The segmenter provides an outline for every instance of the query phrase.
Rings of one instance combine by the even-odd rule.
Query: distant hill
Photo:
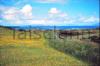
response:
[[[24,26],[1,26],[0,24],[0,27],[2,27],[10,29],[14,29],[18,30],[21,29],[26,30],[33,29],[46,30],[55,30],[53,29],[58,30],[73,29],[96,29],[100,28],[99,26],[30,26],[32,25]]]

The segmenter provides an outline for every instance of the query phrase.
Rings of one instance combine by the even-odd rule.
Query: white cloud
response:
[[[6,15],[2,17],[5,18],[7,20],[11,20],[15,18],[15,16],[10,14]]]
[[[23,6],[23,8],[19,9],[14,7],[10,8],[7,8],[6,10],[5,6],[2,10],[2,17],[7,20],[11,20],[24,19],[32,19],[33,18],[32,11],[32,6],[27,4],[28,5]],[[4,10],[4,8],[5,8],[5,9]]]
[[[31,17],[32,15],[32,6],[28,4],[24,6],[20,11],[26,16],[27,16]]]
[[[38,24],[38,25],[42,24],[42,25],[46,24],[45,21],[46,20],[41,19],[37,20],[26,20],[30,23],[28,24]]]
[[[57,17],[63,18],[68,17],[68,14],[59,10],[60,9],[55,8],[51,8],[48,12],[49,17],[54,17],[59,18]]]
[[[22,24],[23,23],[24,25],[24,20],[28,20],[29,18],[29,20],[33,18],[32,11],[32,6],[27,4],[28,5],[22,6],[24,7],[20,9],[13,7],[8,8],[4,7],[5,8],[1,9],[2,13],[1,15],[3,19],[10,23],[15,24]]]
[[[61,12],[56,8],[51,8],[49,11],[50,14],[57,14]]]
[[[68,17],[68,14],[66,13],[62,13],[61,12],[60,17]]]
[[[80,17],[79,21],[84,22],[99,22],[100,21],[99,18],[98,18],[95,16],[91,16],[89,17]]]
[[[49,16],[45,17],[46,16],[39,18],[32,14],[32,12],[34,12],[31,5],[28,4],[24,6],[20,9],[14,7],[10,8],[6,8],[6,7],[0,10],[2,10],[1,13],[2,11],[1,18],[2,18],[5,20],[0,22],[8,22],[9,24],[18,25],[35,25],[33,24],[40,25],[83,25],[81,24],[89,25],[90,23],[93,24],[99,22],[99,18],[95,16],[91,15],[93,16],[86,17],[88,16],[83,16],[79,17],[75,15],[75,17],[70,16],[70,15],[65,12],[63,12],[56,8],[52,8],[48,11],[48,15]]]
[[[17,9],[12,7],[13,8],[5,9],[7,8],[3,9],[3,10],[2,14],[1,14],[3,18],[3,19],[7,20],[11,20],[18,19],[16,17],[18,14],[18,10]]]
[[[95,17],[96,16],[92,16],[83,21],[86,22],[99,22],[99,18]]]

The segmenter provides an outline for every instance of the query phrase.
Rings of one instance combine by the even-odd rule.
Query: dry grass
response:
[[[22,40],[16,39],[15,40],[11,38],[13,37],[11,35],[13,34],[9,34],[8,30],[5,34],[7,35],[8,33],[8,36],[5,36],[0,39],[0,66],[89,66],[88,63],[86,63],[77,59],[77,58],[71,56],[58,51],[54,49],[49,47],[48,45],[47,47],[46,40],[42,37],[41,39],[37,40],[32,40],[26,39]],[[11,31],[10,29],[9,31]]]

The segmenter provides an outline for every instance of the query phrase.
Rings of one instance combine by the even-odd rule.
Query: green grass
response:
[[[27,39],[23,40],[15,39],[17,40],[12,39],[12,38],[11,34],[8,32],[9,30],[11,33],[11,30],[7,29],[8,31],[5,32],[3,32],[7,35],[1,38],[0,39],[0,66],[88,66],[90,65],[86,62],[80,60],[75,57],[71,56],[73,55],[66,54],[55,49],[51,47],[47,44],[48,41],[42,37],[41,39],[37,40],[31,40]]]
[[[66,54],[57,51],[51,48],[35,48],[23,46],[16,46],[18,47],[14,46],[4,46],[0,47],[0,65],[3,66],[67,66],[65,65],[70,66],[75,66],[75,65],[79,66],[83,65],[84,66],[88,66],[87,64],[69,55],[64,55]]]

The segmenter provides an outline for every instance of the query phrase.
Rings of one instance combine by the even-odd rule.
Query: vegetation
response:
[[[84,66],[88,66],[90,65],[86,62],[80,60],[75,57],[71,56],[73,55],[66,54],[62,52],[58,51],[51,47],[47,44],[48,41],[43,37],[45,36],[40,37],[42,38],[37,40],[33,39],[32,40],[28,39],[17,39],[19,38],[13,39],[12,34],[13,36],[12,30],[5,28],[0,27],[2,28],[0,29],[3,29],[3,34],[0,33],[1,38],[0,39],[0,66],[82,66],[80,65]],[[49,41],[52,43],[49,45],[53,45],[54,47],[53,42]],[[19,31],[16,32],[17,34],[21,32]],[[44,32],[41,32],[41,36],[42,34]],[[59,42],[58,45],[60,45]]]
[[[81,38],[82,40],[77,39],[75,36],[73,36],[70,38],[67,37],[71,34],[68,34],[66,38],[65,34],[66,36],[66,31],[65,33],[63,32],[64,35],[62,35],[63,37],[63,39],[60,38],[56,36],[56,39],[48,39],[48,44],[52,47],[59,51],[66,53],[64,54],[69,54],[83,61],[88,62],[93,65],[99,66],[98,65],[100,60],[99,51],[99,47],[100,49],[99,44],[93,42],[92,40],[96,41],[94,40],[96,39],[97,41],[97,38],[99,42],[100,41],[97,37],[98,35],[98,31],[96,32],[94,33],[96,34],[92,33],[94,34],[90,36],[92,37],[87,36],[87,33],[85,33],[84,37]],[[49,33],[51,32],[47,33],[51,35],[52,33],[53,32]],[[77,37],[83,36],[81,35]]]

